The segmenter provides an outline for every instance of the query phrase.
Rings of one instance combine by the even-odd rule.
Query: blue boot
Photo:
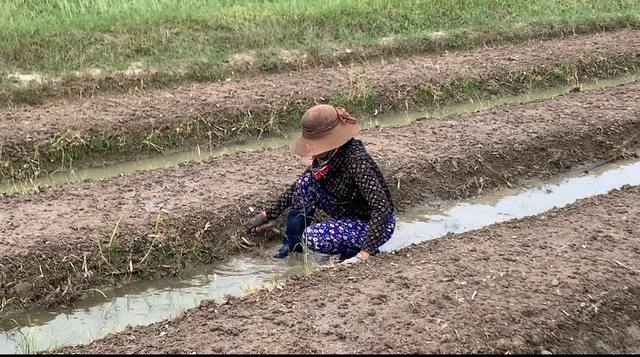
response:
[[[350,247],[346,247],[340,255],[339,261],[343,261],[347,259],[351,258],[357,255],[360,251],[360,249]]]
[[[311,211],[308,215],[296,210],[291,210],[288,215],[287,218],[284,243],[282,247],[273,257],[277,259],[282,259],[292,252],[302,252],[304,243],[301,238],[305,228],[313,224],[313,215]]]

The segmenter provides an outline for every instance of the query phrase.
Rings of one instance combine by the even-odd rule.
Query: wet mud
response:
[[[174,262],[149,262],[150,245],[155,253],[171,246],[173,258],[189,255],[195,241],[199,244],[198,263],[222,257],[230,253],[218,249],[230,243],[221,241],[218,234],[230,226],[238,224],[261,208],[297,177],[307,163],[284,148],[222,157],[201,162],[185,164],[173,169],[150,170],[98,182],[89,181],[48,188],[35,192],[2,197],[0,216],[0,292],[15,306],[27,307],[35,302],[47,306],[72,302],[83,289],[104,282],[105,275],[117,280],[145,269],[175,271]],[[364,131],[360,137],[386,176],[399,210],[436,198],[449,199],[468,197],[535,176],[548,176],[582,164],[590,163],[616,156],[632,156],[640,141],[640,82],[601,90],[568,94],[551,99],[498,107],[484,112],[452,116],[444,119],[426,119],[404,127]],[[124,268],[114,269],[106,263],[104,247],[119,241]],[[256,246],[273,239],[278,234],[246,237]]]
[[[351,65],[334,69],[320,69],[212,84],[196,84],[181,88],[102,98],[62,101],[35,107],[24,107],[0,111],[0,137],[3,159],[28,164],[23,158],[38,160],[38,154],[52,150],[69,150],[71,143],[87,142],[100,137],[118,138],[128,134],[144,138],[154,130],[175,129],[190,122],[192,126],[181,131],[194,130],[194,122],[212,123],[209,141],[215,144],[220,140],[228,140],[228,132],[235,132],[234,137],[240,141],[253,133],[237,123],[240,118],[251,117],[262,125],[273,119],[277,125],[280,117],[300,111],[300,105],[323,102],[336,95],[362,99],[371,90],[376,102],[403,105],[416,102],[416,95],[432,96],[437,94],[427,90],[420,95],[418,89],[463,80],[489,82],[508,90],[509,85],[495,82],[508,81],[510,76],[523,77],[533,75],[532,80],[557,68],[578,64],[603,63],[616,58],[638,61],[639,31],[629,29],[610,33],[569,37],[558,39],[529,41],[522,44],[437,55]],[[633,70],[611,65],[610,71],[618,73]],[[188,133],[175,133],[181,140],[190,138]],[[558,82],[567,81],[560,72]],[[15,165],[7,160],[4,165]],[[116,141],[110,145],[123,144]]]
[[[639,318],[640,284],[638,280],[640,251],[640,227],[634,218],[640,214],[640,186],[626,186],[610,193],[581,200],[566,207],[460,234],[454,234],[408,247],[394,254],[385,253],[357,266],[329,268],[289,281],[283,289],[270,288],[218,303],[209,300],[178,318],[144,327],[130,328],[87,345],[59,349],[59,353],[421,353],[640,353]]]

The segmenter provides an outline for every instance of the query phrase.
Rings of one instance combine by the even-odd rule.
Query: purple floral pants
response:
[[[328,197],[311,174],[303,174],[296,185],[292,199],[291,209],[303,212],[308,216],[313,216],[316,209],[321,209],[334,220],[311,225],[305,229],[302,237],[308,248],[321,253],[332,254],[339,254],[347,247],[354,249],[360,249],[367,237],[369,222],[345,217],[335,210]],[[395,218],[392,214],[384,232],[383,244],[390,239],[395,229]]]

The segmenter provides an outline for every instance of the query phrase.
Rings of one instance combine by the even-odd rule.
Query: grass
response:
[[[613,27],[640,24],[640,2],[633,0],[532,0],[528,1],[492,0],[321,0],[311,3],[299,0],[38,0],[2,0],[0,4],[0,87],[10,82],[9,75],[13,73],[33,73],[67,79],[78,71],[84,73],[92,69],[113,70],[119,71],[152,68],[159,82],[171,81],[174,74],[194,80],[221,80],[248,66],[263,71],[276,70],[287,63],[325,59],[337,62],[364,55],[362,49],[372,49],[371,55],[390,54],[399,55],[431,50],[437,47],[462,47],[472,45],[478,34],[489,34],[491,39],[519,40],[589,27]]]
[[[95,270],[98,276],[107,276],[112,275],[126,276],[129,280],[134,276],[141,278],[153,277],[162,269],[169,269],[168,275],[184,276],[184,269],[195,262],[199,262],[204,248],[202,240],[198,239],[186,239],[177,236],[176,229],[173,225],[169,216],[163,217],[158,213],[153,233],[138,236],[133,243],[126,243],[121,240],[120,227],[122,216],[116,222],[108,240],[108,244],[104,245],[98,237],[97,241],[98,258],[89,263],[86,270]]]
[[[18,345],[19,349],[22,354],[35,354],[37,350],[37,346],[35,332],[33,329],[30,329],[28,333],[24,334],[21,330],[17,330],[20,335],[20,341],[18,341]]]
[[[18,327],[17,332],[19,339],[15,342],[21,354],[35,354],[43,347],[37,342],[36,333],[36,329],[30,327],[27,333],[22,331],[23,329],[20,325],[16,320],[12,319],[13,323]],[[52,336],[50,336],[50,341],[48,347],[46,347],[46,350],[56,349],[59,345],[58,341]],[[30,326],[31,322],[27,325]]]
[[[103,334],[106,336],[107,335],[114,335],[119,333],[123,331],[125,329],[119,324],[117,324],[117,325],[109,327],[105,327],[103,330]]]
[[[303,273],[302,271],[303,276],[307,276],[317,270],[320,266],[316,261],[312,254],[310,249],[305,245],[303,248],[303,254],[302,265]]]
[[[8,298],[5,296],[3,296],[1,301],[0,302],[0,313],[1,315],[4,311],[5,307],[11,303],[11,301],[15,299],[15,297],[9,298]],[[2,322],[2,319],[0,319],[0,322]]]

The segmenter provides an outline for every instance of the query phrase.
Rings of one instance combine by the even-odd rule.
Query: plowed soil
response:
[[[23,304],[40,300],[50,305],[71,299],[81,290],[96,283],[95,275],[47,278],[42,271],[43,266],[55,272],[71,265],[79,272],[85,258],[97,261],[98,241],[108,242],[118,220],[120,229],[116,237],[125,242],[134,264],[145,254],[134,243],[142,236],[156,234],[155,227],[159,214],[165,220],[169,215],[182,240],[192,240],[210,223],[204,239],[214,242],[222,230],[251,216],[250,207],[261,208],[265,199],[273,198],[301,172],[307,162],[294,157],[287,148],[255,153],[248,153],[184,165],[179,168],[147,171],[98,182],[81,182],[45,189],[40,192],[2,197],[0,215],[0,295],[20,297]],[[640,140],[640,82],[604,90],[569,94],[552,99],[495,108],[481,113],[453,116],[443,120],[424,120],[406,127],[364,132],[360,136],[392,186],[395,201],[400,209],[434,198],[456,198],[469,196],[532,176],[553,174],[578,164],[591,163],[636,147]]]
[[[279,353],[541,353],[640,353],[640,280],[640,226],[635,218],[640,214],[640,186],[628,187],[581,201],[564,208],[458,235],[453,234],[404,249],[395,255],[385,253],[355,267],[329,268],[290,282],[282,290],[270,288],[217,305],[211,300],[177,318],[145,327],[130,328],[87,345],[55,351],[61,353]]]
[[[496,78],[508,78],[510,73],[542,72],[551,68],[623,57],[637,58],[640,45],[640,30],[624,30],[619,32],[539,41],[531,41],[521,44],[456,53],[396,60],[386,63],[353,64],[342,68],[304,71],[222,83],[200,84],[168,91],[153,91],[149,93],[51,103],[36,108],[24,107],[0,111],[0,140],[4,158],[17,158],[47,148],[52,138],[75,141],[98,137],[104,133],[114,137],[132,133],[146,136],[152,128],[176,128],[181,122],[199,120],[218,123],[222,127],[230,129],[234,124],[226,121],[237,119],[232,113],[240,112],[268,117],[268,113],[292,110],[296,103],[322,102],[330,96],[360,91],[364,82],[372,87],[379,102],[405,102],[405,97],[427,84],[438,85],[464,76],[492,81]]]

